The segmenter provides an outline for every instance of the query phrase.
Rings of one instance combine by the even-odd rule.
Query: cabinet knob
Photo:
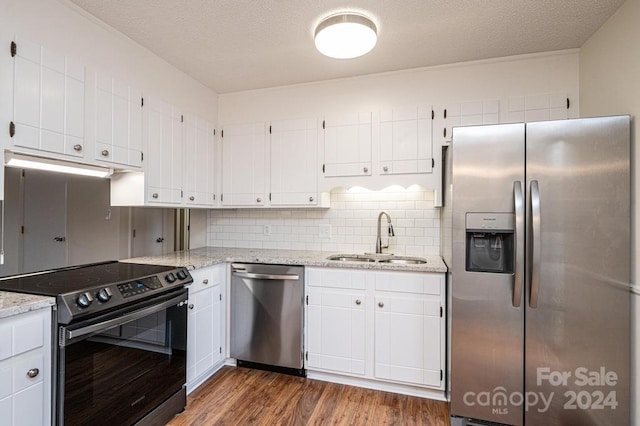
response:
[[[82,145],[78,144],[77,144],[75,145],[74,145],[73,149],[78,152],[82,151]]]
[[[379,302],[378,305],[381,309],[382,308],[384,307],[384,303],[383,302]]]
[[[313,202],[314,201],[314,197],[310,196],[312,197],[309,197],[309,202]]]
[[[158,197],[158,193],[153,193],[152,196],[152,198],[157,199]]]
[[[109,156],[109,151],[107,150],[102,150],[101,153],[101,155],[105,157]]]
[[[357,304],[355,305],[361,305],[361,301],[360,299],[356,299],[355,303]]]
[[[388,172],[388,166],[384,166],[383,169],[384,172]]]
[[[367,173],[369,171],[368,167],[364,167],[363,170],[364,173]]]
[[[29,378],[33,378],[37,377],[39,373],[39,369],[37,368],[33,368],[27,371],[27,375]]]
[[[194,304],[190,304],[189,303],[188,308],[192,310],[193,308],[194,310]]]
[[[195,197],[194,196],[190,196],[189,199],[190,201],[194,201],[195,199]]]
[[[256,200],[257,203],[261,203],[262,201],[262,200],[259,196]]]
[[[208,279],[204,279],[203,282],[204,285],[207,285],[209,283]]]

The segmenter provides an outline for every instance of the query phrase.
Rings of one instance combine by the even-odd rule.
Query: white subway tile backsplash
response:
[[[410,190],[349,192],[342,188],[331,191],[331,208],[326,210],[241,209],[237,210],[210,210],[208,221],[208,246],[266,248],[298,250],[319,250],[337,252],[369,252],[375,249],[377,218],[379,211],[387,211],[391,216],[396,237],[391,237],[389,252],[399,254],[439,254],[439,210],[433,207],[433,191],[413,186]],[[331,239],[319,238],[320,225],[331,225]],[[386,242],[386,218],[383,218],[382,235]],[[271,226],[271,235],[264,235],[264,225]]]

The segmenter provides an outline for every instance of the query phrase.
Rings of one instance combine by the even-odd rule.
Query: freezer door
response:
[[[524,205],[521,201],[524,185],[524,124],[454,128],[452,147],[453,151],[452,205],[453,215],[452,279],[451,284],[451,412],[453,416],[467,417],[506,424],[521,425],[523,420],[523,409],[517,400],[509,401],[506,395],[523,392],[524,298],[521,291],[524,275]],[[500,253],[509,235],[492,235],[492,227],[513,231],[520,230],[512,242],[512,253]],[[476,253],[467,265],[466,252]],[[512,259],[493,263],[506,254]],[[477,232],[467,233],[466,227],[476,228]]]
[[[530,425],[629,425],[630,265],[630,130],[629,116],[533,123],[527,125],[527,207],[530,217],[527,233],[529,253],[526,289],[526,322],[525,383],[529,404],[525,413],[525,424]]]

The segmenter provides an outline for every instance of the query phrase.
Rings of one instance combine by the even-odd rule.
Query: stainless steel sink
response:
[[[404,257],[382,254],[371,255],[347,254],[338,254],[327,257],[328,260],[344,262],[373,262],[393,264],[403,264],[408,265],[427,264],[426,260],[422,258],[412,257]]]
[[[376,260],[372,258],[368,257],[361,257],[356,255],[352,256],[346,255],[333,255],[326,258],[329,260],[347,262],[375,262]]]
[[[389,258],[391,259],[387,259],[379,260],[380,263],[401,264],[408,264],[406,265],[413,264],[425,264],[428,262],[424,259],[416,258]]]

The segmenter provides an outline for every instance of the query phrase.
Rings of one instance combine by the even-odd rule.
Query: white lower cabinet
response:
[[[360,271],[344,269],[306,268],[306,352],[308,370],[357,377],[401,386],[405,385],[444,391],[445,350],[445,277],[443,273],[419,273],[376,271]]]
[[[0,383],[0,423],[14,426],[23,425],[51,425],[51,390],[52,386],[51,377],[51,310],[47,308],[6,318],[0,320]]]
[[[189,288],[189,305],[187,339],[187,388],[188,394],[214,373],[221,365],[224,358],[224,324],[225,316],[222,302],[226,279],[226,263],[196,270],[191,272],[194,281]]]

